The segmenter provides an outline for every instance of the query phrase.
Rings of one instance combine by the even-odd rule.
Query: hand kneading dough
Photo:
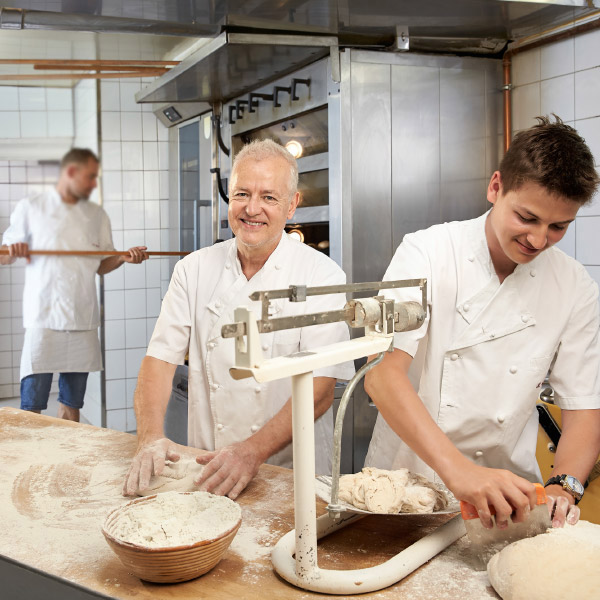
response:
[[[521,540],[507,546],[490,560],[487,569],[491,584],[503,600],[562,600],[570,598],[578,600],[595,600],[600,598],[600,526],[586,521],[580,521],[575,526],[565,525],[564,528],[552,529],[544,534]]]
[[[179,461],[175,462],[167,462],[162,474],[159,476],[152,476],[149,487],[141,491],[136,492],[138,496],[147,496],[170,491],[187,492],[198,491],[198,487],[193,482],[199,477],[204,467],[195,462],[195,458],[187,457],[181,457]]]
[[[392,514],[400,512],[421,513],[428,513],[446,508],[448,500],[445,494],[423,476],[411,473],[406,469],[402,469],[390,471],[369,467],[365,467],[361,473],[341,476],[339,482],[339,499],[362,510],[378,513]]]

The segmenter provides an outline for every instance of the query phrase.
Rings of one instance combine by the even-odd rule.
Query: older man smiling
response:
[[[189,352],[189,408],[188,445],[212,451],[197,458],[206,467],[198,482],[202,489],[234,498],[245,488],[263,462],[292,467],[290,380],[282,380],[260,385],[250,379],[234,381],[227,372],[234,358],[234,340],[220,338],[221,325],[233,322],[233,310],[240,305],[254,305],[247,296],[258,290],[285,288],[292,284],[329,285],[346,283],[343,272],[331,259],[284,234],[285,223],[295,212],[299,199],[297,189],[298,173],[295,159],[283,148],[270,139],[245,146],[236,157],[232,169],[228,218],[235,236],[233,240],[194,252],[177,264],[153,335],[139,374],[135,398],[135,407],[138,426],[138,451],[125,481],[124,494],[133,494],[148,487],[151,476],[161,474],[167,460],[178,460],[175,445],[164,436],[163,423],[175,369]],[[346,379],[352,375],[352,365],[341,365],[315,372],[314,387],[315,408],[316,468],[318,473],[329,473],[331,462],[332,414],[333,389],[337,378]],[[262,349],[267,357],[284,355],[347,339],[348,331],[344,322],[261,334]],[[272,303],[277,315],[309,313],[339,308],[346,302],[343,295],[309,297],[306,302],[292,305],[282,300]]]

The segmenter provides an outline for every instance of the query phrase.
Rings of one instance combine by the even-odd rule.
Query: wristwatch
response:
[[[548,479],[545,484],[544,487],[555,484],[560,485],[570,494],[575,498],[575,504],[578,504],[584,493],[584,487],[576,477],[570,475],[562,474]]]

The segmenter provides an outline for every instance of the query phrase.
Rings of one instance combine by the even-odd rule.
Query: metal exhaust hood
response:
[[[209,102],[226,101],[280,77],[329,54],[332,47],[337,48],[337,37],[312,35],[279,35],[224,32],[184,60],[178,65],[136,94],[137,103]]]

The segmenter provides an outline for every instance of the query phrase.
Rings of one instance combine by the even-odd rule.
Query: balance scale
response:
[[[358,381],[393,349],[393,333],[419,328],[425,319],[427,308],[427,279],[406,280],[316,287],[291,286],[287,289],[254,292],[249,299],[262,302],[262,318],[258,322],[252,311],[245,307],[238,307],[234,313],[235,323],[222,326],[223,338],[235,338],[235,366],[229,370],[235,380],[251,377],[261,383],[288,377],[292,378],[293,468],[295,529],[283,536],[273,549],[271,558],[275,569],[285,580],[302,589],[329,594],[359,594],[379,590],[401,580],[465,534],[464,523],[459,515],[382,564],[369,568],[349,570],[335,570],[319,568],[317,558],[317,541],[365,516],[346,511],[338,502],[342,424],[347,403]],[[377,354],[376,358],[362,367],[350,381],[341,400],[335,424],[331,500],[324,515],[316,517],[313,370],[368,356]],[[365,336],[304,352],[264,360],[259,337],[260,333],[342,321],[354,328],[365,327]],[[380,289],[420,287],[422,295],[422,302],[397,302],[380,296],[351,300],[340,310],[276,318],[269,317],[270,300],[286,298],[292,302],[303,302],[309,296],[339,293],[376,292]]]

